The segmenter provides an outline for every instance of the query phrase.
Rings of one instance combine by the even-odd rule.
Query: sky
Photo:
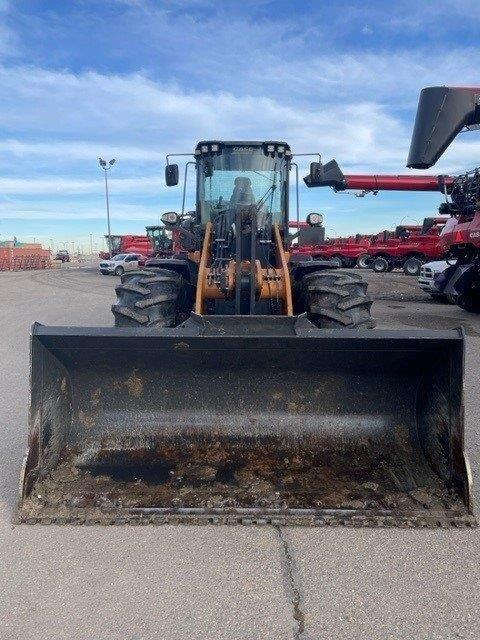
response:
[[[420,88],[434,84],[480,85],[480,4],[477,0],[397,1],[243,0],[0,0],[0,241],[11,237],[58,246],[73,239],[78,244],[100,246],[106,230],[104,183],[97,157],[117,158],[110,174],[112,233],[143,233],[145,225],[157,223],[162,212],[181,208],[181,188],[167,188],[164,183],[165,154],[176,152],[191,153],[198,139],[285,139],[296,153],[320,153],[325,162],[335,157],[345,173],[406,173],[405,164]],[[438,194],[382,194],[360,198],[323,189],[306,189],[301,182],[300,195],[301,218],[311,210],[324,213],[328,236],[377,231],[434,214],[441,199]],[[480,132],[461,135],[431,173],[458,172],[480,165]],[[307,160],[299,160],[301,177],[307,172]],[[186,207],[193,208],[191,192]]]

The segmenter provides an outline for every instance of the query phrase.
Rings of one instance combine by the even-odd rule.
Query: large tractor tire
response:
[[[403,270],[406,275],[413,276],[419,276],[420,272],[423,262],[421,259],[414,257],[409,257],[405,262],[403,266]]]
[[[150,327],[154,326],[163,327],[175,327],[188,317],[190,310],[188,302],[188,285],[178,273],[166,269],[154,268],[148,268],[125,273],[121,279],[121,284],[116,287],[117,303],[112,306],[112,311],[115,317],[115,327]]]
[[[472,295],[470,291],[458,296],[457,302],[458,306],[464,310],[471,313],[480,313],[480,297]]]
[[[385,273],[389,271],[391,271],[391,264],[385,257],[381,256],[374,259],[372,264],[372,268],[374,272],[379,273]]]
[[[371,257],[368,253],[364,253],[359,256],[356,263],[358,267],[362,269],[366,269],[371,267],[372,258]]]
[[[350,328],[369,329],[374,327],[375,323],[371,316],[371,309],[372,301],[366,293],[368,284],[363,281],[361,276],[357,274],[338,271],[322,271],[309,274],[303,278],[304,300],[304,307],[310,320],[320,328]]]
[[[344,265],[342,257],[338,255],[335,255],[330,258],[330,260],[331,264],[339,268],[345,267],[344,266]]]

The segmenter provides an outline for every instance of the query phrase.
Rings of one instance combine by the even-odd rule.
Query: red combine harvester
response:
[[[147,256],[153,255],[153,244],[151,238],[146,235],[113,235],[109,236],[105,236],[108,245],[110,243],[111,252],[106,251],[102,251],[98,254],[100,259],[104,260],[119,254],[126,253],[136,253]]]
[[[390,271],[396,267],[401,267],[409,275],[418,275],[421,265],[428,260],[441,258],[444,252],[439,240],[439,234],[448,218],[425,218],[423,225],[400,225],[393,231],[385,230],[375,235],[366,235],[358,234],[354,236],[333,238],[319,244],[302,244],[300,241],[294,252],[310,255],[313,259],[330,260],[337,261],[339,266],[345,268],[350,268],[357,265],[361,268],[371,267],[378,272]],[[296,227],[297,223],[293,222],[291,226]]]
[[[422,225],[400,225],[392,232],[382,232],[372,239],[364,251],[357,256],[357,264],[362,267],[370,266],[378,273],[391,271],[395,268],[402,268],[406,275],[419,276],[421,266],[426,262],[443,258],[446,251],[440,235],[448,217],[436,217],[434,218],[425,218]],[[349,189],[358,189],[376,194],[380,191],[388,190],[409,191],[442,191],[452,184],[453,178],[446,176],[375,175],[343,175],[337,163],[333,160],[326,165],[323,179],[318,183],[312,184],[308,176],[306,180],[307,186],[331,186],[336,191],[343,191]],[[344,263],[344,266],[353,266],[353,264]]]
[[[349,189],[361,189],[375,193],[381,190],[420,191],[436,191],[444,194],[446,201],[439,206],[439,214],[450,216],[437,240],[443,256],[456,260],[444,273],[440,284],[442,293],[468,311],[480,313],[480,167],[459,176],[437,175],[366,175],[344,176],[336,161],[332,160],[328,164],[312,163],[309,175],[304,179],[308,187],[329,186],[338,191]],[[480,88],[428,87],[421,91],[407,164],[408,168],[423,169],[432,167],[459,133],[464,129],[477,129],[480,124]]]
[[[163,225],[146,226],[147,235],[111,235],[112,255],[113,256],[123,253],[135,253],[140,254],[148,258],[152,258],[157,256],[166,257],[173,254],[175,241],[175,237],[172,238],[172,231],[168,229]],[[99,254],[100,259],[108,259],[110,256],[109,252],[102,251]],[[109,237],[105,236],[108,245]]]
[[[362,258],[371,268],[378,273],[390,271],[397,267],[402,268],[405,274],[415,276],[419,275],[422,264],[429,261],[441,259],[445,253],[440,236],[442,230],[448,218],[443,217],[425,218],[422,226],[398,226],[395,231],[394,237],[389,239],[372,241],[369,248],[369,255]]]
[[[480,313],[480,167],[450,180],[450,185],[445,190],[446,202],[440,206],[440,213],[447,213],[455,219],[445,229],[441,239],[448,256],[457,261],[444,274],[443,293],[453,300],[462,308],[470,312]],[[469,88],[445,87],[429,87],[422,90],[419,101],[407,164],[409,168],[424,169],[433,166],[456,137],[464,129],[477,129],[480,124],[480,87]]]
[[[297,250],[304,254],[310,254],[313,259],[330,260],[336,261],[340,267],[348,268],[353,267],[357,264],[362,267],[366,266],[363,261],[364,256],[368,256],[368,252],[371,242],[369,236],[362,236],[343,237],[335,238],[328,240],[323,244],[314,246],[299,246]]]

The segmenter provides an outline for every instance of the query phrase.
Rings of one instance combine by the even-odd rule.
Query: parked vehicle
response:
[[[480,313],[480,208],[479,203],[480,181],[480,167],[456,177],[448,176],[449,182],[443,190],[446,202],[441,205],[440,210],[454,218],[455,222],[447,227],[441,237],[442,244],[448,256],[457,260],[455,269],[451,272],[444,291],[455,303],[468,312]],[[480,87],[463,88],[439,86],[423,88],[420,96],[407,164],[410,168],[421,169],[432,167],[460,132],[464,129],[478,128],[480,124]]]
[[[22,470],[20,522],[140,523],[155,522],[299,524],[422,527],[472,524],[469,472],[463,449],[462,374],[463,336],[459,331],[373,331],[367,285],[359,274],[339,271],[328,261],[292,260],[288,227],[292,152],[286,142],[200,141],[185,168],[184,190],[190,165],[196,169],[196,207],[190,216],[167,211],[161,221],[180,234],[185,251],[174,257],[156,258],[152,267],[124,274],[116,289],[115,328],[32,327],[29,449]],[[179,165],[166,165],[167,186],[179,183]],[[310,179],[323,171],[320,163],[311,163]],[[321,215],[311,213],[310,225],[321,224]]]
[[[118,254],[111,259],[102,261],[99,266],[100,272],[104,275],[109,275],[113,274],[117,276],[121,276],[128,271],[133,271],[137,269],[145,263],[146,257],[139,254]]]
[[[62,263],[67,262],[71,261],[70,260],[69,252],[66,250],[60,250],[56,252],[55,260],[61,261]]]
[[[447,295],[443,292],[448,281],[448,276],[455,268],[456,261],[441,260],[429,262],[421,266],[418,282],[420,288],[430,295],[435,300],[445,302],[449,302]]]

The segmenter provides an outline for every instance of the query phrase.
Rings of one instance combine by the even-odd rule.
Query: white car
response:
[[[120,276],[127,271],[137,270],[139,266],[139,260],[142,257],[138,254],[129,254],[119,254],[108,260],[101,261],[99,265],[100,272],[104,275],[108,275],[112,274]]]
[[[455,261],[448,261],[442,260],[440,261],[434,261],[423,264],[420,270],[420,275],[418,278],[418,283],[421,289],[430,294],[433,299],[446,301],[446,297],[443,291],[446,283],[443,274],[449,267],[455,264]]]

